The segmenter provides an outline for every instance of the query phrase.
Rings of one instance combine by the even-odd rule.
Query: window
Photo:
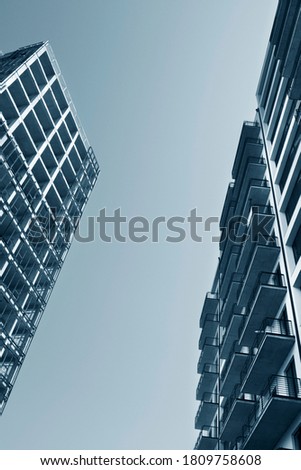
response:
[[[301,425],[299,425],[299,426],[295,432],[293,436],[293,439],[294,449],[298,449],[299,451],[301,448]]]
[[[283,148],[284,142],[287,136],[287,133],[291,123],[295,109],[295,106],[291,105],[291,106],[286,122],[281,138],[275,158],[275,164],[277,165],[279,161],[281,153]],[[280,111],[284,110],[283,109],[282,103],[279,109],[279,115],[277,118],[277,125],[275,125],[270,141],[273,143],[275,137],[276,131],[278,128],[280,116]]]
[[[292,247],[295,260],[296,264],[297,263],[301,255],[301,226],[300,226],[298,231],[293,242]]]
[[[299,125],[296,134],[296,136],[293,143],[284,168],[279,184],[282,193],[287,180],[287,178],[289,173],[295,157],[296,155],[297,149],[301,139],[301,125]]]
[[[289,225],[292,216],[301,194],[301,169],[299,172],[295,183],[285,211],[287,222]]]
[[[295,364],[294,359],[292,359],[286,369],[285,372],[287,384],[287,393],[289,397],[298,397],[299,393],[298,392],[298,386],[296,372]]]

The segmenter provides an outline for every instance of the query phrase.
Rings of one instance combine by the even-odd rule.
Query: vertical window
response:
[[[300,170],[293,188],[291,195],[287,204],[287,207],[285,212],[287,221],[288,225],[289,224],[294,211],[298,202],[299,198],[301,194],[301,170]]]
[[[301,425],[299,425],[299,426],[295,432],[293,436],[294,448],[298,450],[300,450],[301,448]]]
[[[301,255],[301,226],[300,226],[293,242],[292,247],[295,260],[295,263],[297,263]]]
[[[298,386],[296,372],[295,364],[294,359],[292,359],[285,371],[287,386],[287,391],[288,396],[293,397],[298,397]]]

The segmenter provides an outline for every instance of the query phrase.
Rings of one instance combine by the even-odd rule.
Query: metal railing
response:
[[[197,367],[198,373],[200,370],[204,360],[204,350],[207,348],[212,348],[217,352],[219,344],[217,338],[207,337],[206,337],[204,341],[200,355],[199,361],[198,362]]]
[[[218,365],[216,364],[205,363],[202,370],[200,371],[201,375],[198,383],[196,391],[196,395],[197,397],[200,396],[203,385],[204,375],[207,374],[211,374],[216,376],[216,380],[218,376]]]
[[[204,340],[203,348],[208,347],[218,347],[219,345],[218,338],[214,337],[205,337]]]
[[[208,322],[218,322],[218,316],[217,314],[207,313],[204,318],[203,323],[203,328],[205,328],[205,324]]]
[[[237,264],[241,263],[241,259],[245,256],[245,247],[251,244],[250,252],[249,253],[246,262],[244,263],[248,271],[250,267],[252,259],[254,255],[254,251],[255,247],[259,246],[272,247],[279,247],[278,240],[276,236],[272,234],[267,236],[267,237],[259,232],[257,233],[253,233],[251,228],[247,233],[247,238],[244,244]],[[249,228],[252,226],[250,224]]]
[[[246,358],[248,357],[249,353],[249,348],[240,346],[237,340],[233,344],[233,345],[229,354],[228,358],[225,363],[221,373],[221,381],[223,382],[229,370],[229,368],[235,354],[241,354],[246,356]]]
[[[234,304],[232,308],[231,313],[229,316],[229,318],[225,327],[225,331],[221,342],[220,344],[220,348],[222,349],[227,341],[228,340],[229,328],[234,316],[239,317],[243,320],[246,315],[245,313],[242,313],[242,308],[237,306],[237,304]],[[237,340],[239,336],[237,333]]]
[[[243,383],[247,375],[251,365],[258,355],[258,352],[265,339],[268,334],[285,337],[294,337],[292,326],[292,322],[288,320],[280,319],[275,319],[267,317],[262,323],[259,330],[256,334],[255,340],[252,345],[251,350],[252,352],[248,358],[242,370],[240,375],[241,379],[241,383]]]
[[[239,329],[238,334],[240,338],[243,331],[249,319],[249,316],[252,315],[252,311],[259,291],[262,286],[279,287],[285,287],[285,280],[283,275],[279,273],[260,272],[258,276],[254,287],[249,297],[249,301],[246,310],[246,314],[244,319]],[[244,286],[244,283],[238,293],[239,297]]]
[[[221,423],[223,427],[229,415],[235,401],[238,400],[249,402],[254,402],[255,405],[255,396],[251,394],[241,393],[240,390],[241,387],[240,384],[236,384],[232,393],[228,399],[227,399],[223,408],[223,414],[221,419]]]
[[[199,340],[199,349],[201,350],[205,339],[204,334],[206,334],[206,325],[210,324],[208,323],[216,324],[216,328],[217,330],[218,322],[218,315],[216,314],[207,314],[205,317],[204,321],[202,323],[202,329],[201,334]]]
[[[258,276],[255,286],[250,297],[249,308],[251,312],[253,307],[257,296],[257,294],[259,290],[262,286],[279,287],[286,287],[285,284],[285,279],[283,274],[277,273],[261,272]]]
[[[262,417],[267,407],[273,398],[278,397],[276,398],[294,399],[301,400],[301,382],[299,378],[286,376],[274,375],[269,378],[267,385],[264,389],[251,414],[249,415],[248,424],[243,427],[242,431],[242,435],[238,437],[237,442],[241,448],[250,436],[256,424]]]
[[[202,412],[207,404],[212,405],[216,405],[216,410],[219,403],[219,395],[215,393],[213,393],[205,392],[202,397],[196,416],[195,421],[195,426],[197,429],[199,419]]]
[[[195,450],[196,450],[200,447],[201,443],[201,440],[204,438],[218,439],[218,428],[214,426],[208,426],[206,425],[201,428],[199,436],[195,446]]]
[[[226,271],[228,264],[229,257],[233,254],[237,254],[239,258],[241,251],[242,245],[240,244],[236,244],[231,247],[231,250],[225,249],[224,250],[219,261],[217,269],[220,273],[223,273],[223,277],[221,281],[220,291],[221,290],[223,289],[223,285],[226,278],[224,274]],[[235,274],[239,274],[237,273],[232,273]]]

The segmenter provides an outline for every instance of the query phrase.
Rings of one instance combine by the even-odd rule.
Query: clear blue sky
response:
[[[11,0],[3,0],[1,7],[1,50],[7,52],[27,44],[49,39],[61,68],[86,132],[100,163],[102,172],[86,209],[81,228],[85,232],[87,215],[96,215],[104,206],[108,213],[119,207],[126,217],[141,215],[152,220],[156,216],[188,216],[191,209],[196,208],[201,217],[220,215],[243,120],[253,120],[256,106],[255,92],[277,4],[276,0]],[[198,380],[196,365],[198,358],[198,322],[204,296],[210,288],[217,261],[218,246],[211,243],[209,234],[203,233],[204,242],[165,243],[163,236],[159,243],[105,243],[97,239],[88,245],[74,242],[0,422],[0,448],[5,449],[193,449],[197,434],[194,430],[194,418],[197,408],[195,390]]]

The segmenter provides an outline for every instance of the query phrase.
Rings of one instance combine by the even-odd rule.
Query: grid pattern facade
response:
[[[0,270],[1,274],[0,295],[0,413],[2,413],[44,310],[69,248],[75,230],[99,172],[98,164],[81,126],[56,60],[48,43],[39,43],[18,50],[0,57],[0,211],[1,215],[0,234]]]
[[[253,122],[244,122],[242,129],[232,171],[233,180],[229,185],[220,221],[220,258],[211,291],[206,295],[200,319],[201,334],[199,343],[200,357],[198,364],[199,382],[197,389],[197,398],[200,402],[194,425],[200,432],[195,449],[301,449],[301,348],[300,344],[301,302],[301,159],[301,8],[300,1],[280,0],[278,6],[257,91],[258,108]]]

